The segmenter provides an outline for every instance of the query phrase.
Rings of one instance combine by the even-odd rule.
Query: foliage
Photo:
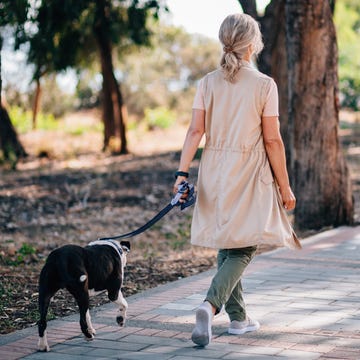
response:
[[[15,48],[18,48],[20,44],[24,41],[25,35],[25,23],[27,19],[27,14],[29,6],[29,0],[1,0],[0,5],[0,30],[6,26],[15,26]]]
[[[5,257],[1,260],[6,264],[12,266],[18,266],[22,264],[26,261],[26,259],[32,255],[36,254],[36,250],[34,246],[30,244],[26,243],[23,243],[19,249],[13,257]],[[1,293],[1,288],[0,290],[0,295]]]
[[[148,128],[148,129],[152,130],[156,128],[164,129],[168,128],[175,123],[176,119],[176,118],[175,114],[171,111],[164,107],[158,107],[153,109],[147,108],[145,110],[145,115],[144,120]]]
[[[73,111],[76,106],[77,100],[73,95],[64,91],[59,85],[54,74],[47,75],[44,75],[40,81],[41,85],[41,101],[40,108],[41,112],[48,114],[52,114],[56,119],[64,115],[68,112]],[[19,107],[25,109],[30,109],[33,107],[35,94],[35,86],[31,85],[28,89],[23,90],[23,84],[8,83],[4,89],[4,93],[6,94],[6,102],[13,107]],[[32,116],[29,111],[29,123]],[[37,123],[42,121],[37,118]]]
[[[23,256],[34,254],[35,254],[36,250],[33,246],[26,243],[25,244],[24,242],[18,251],[19,254]]]
[[[89,67],[79,72],[78,80],[76,88],[77,108],[82,109],[93,108],[99,106],[100,102],[100,97],[99,93],[101,88],[101,82],[99,74],[94,68],[93,66],[89,65]]]
[[[335,18],[334,18],[337,30],[337,34],[339,50],[339,84],[342,97],[341,100],[342,106],[351,108],[355,110],[360,109],[360,3],[356,0],[337,0],[335,10]]]
[[[54,74],[52,74],[43,77],[41,83],[42,92],[41,99],[41,109],[43,113],[52,114],[56,118],[61,117],[74,108],[75,104],[75,100],[71,94],[66,93],[61,89],[56,81]],[[32,95],[32,103],[33,101],[34,93]]]
[[[122,94],[114,75],[112,57],[112,48],[117,45],[124,47],[134,45],[147,45],[151,34],[147,26],[147,21],[150,16],[157,18],[161,7],[162,0],[121,0],[117,1],[105,0],[55,0],[51,1],[41,0],[34,3],[34,14],[33,21],[38,30],[29,36],[30,49],[28,58],[30,63],[35,65],[35,79],[40,79],[45,73],[53,73],[70,68],[75,68],[79,69],[97,56],[100,61],[103,81],[102,88],[104,96],[103,106],[104,138],[104,149],[111,148],[112,153],[123,154],[127,153],[124,119],[122,111],[113,110],[123,106]],[[113,139],[111,147],[109,139]]]
[[[147,18],[151,13],[156,15],[160,7],[158,1],[148,0],[140,1],[136,0],[128,1],[122,0],[118,1],[76,0],[57,0],[53,1],[42,1],[35,3],[33,22],[37,25],[37,31],[29,37],[30,44],[29,61],[36,65],[35,78],[39,78],[43,74],[49,72],[55,72],[71,67],[80,68],[95,60],[98,51],[99,41],[105,41],[113,45],[138,44],[147,43],[150,35],[146,25]]]
[[[152,46],[131,51],[124,55],[119,54],[117,65],[120,70],[117,75],[122,83],[124,95],[130,114],[135,115],[141,120],[145,108],[165,107],[176,112],[178,121],[188,120],[196,87],[196,81],[208,72],[213,70],[217,67],[220,57],[220,49],[217,41],[198,35],[191,35],[185,32],[182,28],[164,25],[160,22],[152,25],[153,36]]]
[[[145,108],[165,107],[177,113],[177,118],[181,121],[188,120],[197,80],[207,72],[213,70],[217,65],[220,55],[218,42],[201,36],[192,36],[180,28],[162,25],[155,21],[149,21],[147,32],[140,36],[133,32],[134,39],[127,38],[127,32],[116,38],[117,59],[117,67],[116,76],[122,83],[122,88],[130,116],[134,115],[139,119],[143,118]],[[75,51],[70,45],[65,51],[61,51],[66,44],[60,45],[67,40],[67,35],[61,33],[65,24],[45,23],[60,5],[56,2],[37,2],[37,8],[33,9],[33,21],[38,23],[34,33],[29,35],[31,47],[29,61],[37,63],[37,70],[38,74],[65,68],[65,66],[74,66],[78,68],[79,81],[76,91],[77,98],[76,102],[68,101],[64,93],[56,86],[56,82],[53,76],[42,76],[42,96],[41,105],[43,113],[52,113],[56,117],[62,116],[67,110],[76,106],[80,108],[98,106],[100,101],[99,92],[101,87],[100,65],[95,63],[96,46],[91,26],[94,20],[89,13],[91,9],[90,3],[87,12],[81,10],[80,1],[72,12],[80,11],[79,19],[75,20],[66,30],[68,34],[73,26],[72,42],[78,42]],[[10,103],[29,108],[33,101],[32,96],[28,96],[24,103],[24,94],[18,94],[7,89],[7,98]],[[142,36],[147,47],[135,47],[135,43],[139,41]],[[58,15],[64,20],[66,15],[63,8]],[[76,32],[78,27],[82,29],[81,39]],[[149,38],[149,34],[153,34],[151,44]],[[77,52],[76,59],[71,57]],[[48,31],[45,37],[42,31]]]
[[[103,126],[100,122],[92,124],[67,123],[65,124],[60,118],[56,118],[53,114],[45,113],[38,113],[38,123],[37,130],[52,131],[61,130],[68,134],[76,136],[84,134],[86,132],[103,132]],[[12,106],[9,110],[10,116],[12,117],[14,125],[20,133],[26,133],[32,130],[32,112],[29,110],[25,110],[18,106]]]
[[[32,129],[32,112],[29,110],[24,110],[18,106],[12,106],[9,110],[9,114],[12,119],[13,124],[17,129],[21,133],[26,133]],[[53,130],[58,129],[59,125],[55,118],[52,114],[48,114],[40,113],[38,116],[38,129],[45,130]]]
[[[126,52],[122,46],[117,47],[116,76],[122,83],[122,89],[127,107],[131,118],[130,123],[135,124],[143,120],[145,109],[165,108],[172,112],[172,117],[176,116],[177,121],[182,122],[188,121],[190,114],[197,81],[206,73],[217,67],[220,56],[220,49],[217,41],[198,35],[194,36],[187,33],[181,28],[152,22],[151,29],[153,36],[151,46],[138,48],[134,47],[128,47]],[[65,93],[59,87],[53,75],[43,76],[41,80],[42,92],[41,108],[43,113],[52,114],[57,118],[73,108],[90,108],[99,105],[99,93],[102,81],[98,66],[89,61],[88,67],[79,70],[78,75],[79,80],[76,90],[76,97]],[[23,108],[30,108],[33,101],[33,94],[24,94],[16,90],[14,85],[6,90],[7,99],[10,104],[19,106]],[[31,129],[31,116],[29,112],[20,115],[17,111],[16,115],[20,120],[14,119],[14,124],[23,132]],[[43,120],[41,113],[38,125],[40,129],[44,129]],[[50,129],[55,124],[49,124]]]

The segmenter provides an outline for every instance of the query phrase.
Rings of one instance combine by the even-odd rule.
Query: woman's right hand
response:
[[[173,193],[176,195],[179,190],[179,186],[180,186],[182,182],[187,181],[187,177],[183,176],[177,176],[176,180],[173,187]],[[188,189],[186,192],[182,194],[181,198],[179,199],[180,203],[184,203],[186,200],[188,196]]]
[[[292,210],[295,208],[296,204],[296,200],[295,195],[294,195],[290,186],[284,186],[279,188],[284,208],[287,210]]]
[[[173,193],[176,194],[178,192],[179,186],[183,181],[187,181],[187,177],[183,176],[177,176],[176,180],[173,186]],[[186,199],[186,196],[185,197]]]

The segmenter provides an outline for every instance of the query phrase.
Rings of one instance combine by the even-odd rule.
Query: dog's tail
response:
[[[84,284],[88,279],[88,275],[85,267],[84,258],[85,254],[83,249],[78,247],[69,247],[64,250],[61,256],[57,256],[55,260],[57,264],[56,266],[58,273],[61,282],[62,288],[70,286],[78,286],[80,282]]]
[[[70,276],[66,271],[62,271],[62,278],[64,282],[65,286],[68,285],[78,286],[79,283],[84,283],[87,281],[88,277],[87,273],[83,270],[85,269],[73,269],[74,273]]]

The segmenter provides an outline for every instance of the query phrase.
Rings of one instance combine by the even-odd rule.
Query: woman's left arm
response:
[[[262,117],[262,128],[265,148],[272,170],[277,181],[283,202],[284,207],[288,210],[294,209],[296,204],[296,199],[290,186],[286,163],[285,149],[280,132],[279,122],[277,116],[270,117]]]
[[[187,132],[181,154],[180,162],[178,170],[180,171],[187,172],[189,171],[190,165],[194,157],[199,145],[202,138],[205,132],[205,110],[193,109],[192,114],[192,120]],[[187,178],[183,176],[178,176],[175,182],[173,190],[175,194],[178,189],[178,185]]]

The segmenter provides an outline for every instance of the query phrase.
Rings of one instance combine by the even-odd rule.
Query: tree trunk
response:
[[[113,154],[128,154],[127,145],[127,141],[125,132],[124,115],[124,107],[122,95],[120,91],[120,88],[114,75],[110,45],[102,43],[101,45],[101,64],[103,79],[103,112],[105,129],[104,138],[104,148],[109,148]]]
[[[15,165],[18,158],[25,157],[28,155],[19,140],[15,129],[12,124],[9,116],[6,110],[2,105],[2,100],[1,96],[2,90],[1,64],[1,59],[2,39],[0,35],[0,150],[2,151],[4,159],[7,161],[10,160]]]
[[[36,88],[34,101],[33,108],[32,124],[32,128],[34,131],[37,127],[37,117],[40,103],[41,89],[40,79],[36,79]]]
[[[293,185],[293,177],[291,171],[291,149],[293,148],[292,139],[292,124],[289,123],[288,114],[288,79],[287,62],[286,39],[285,0],[278,0],[270,3],[265,12],[262,22],[262,27],[267,34],[273,34],[267,36],[268,46],[265,46],[265,51],[259,62],[259,69],[264,72],[273,77],[278,86],[279,98],[279,111],[280,129],[284,142],[287,162],[287,166],[289,170],[290,181]]]
[[[260,71],[268,75],[272,75],[272,68],[278,64],[272,62],[273,52],[279,50],[276,46],[277,42],[277,37],[279,36],[279,32],[285,32],[284,5],[284,0],[271,1],[266,8],[263,16],[259,16],[256,6],[256,0],[237,0],[245,13],[251,16],[259,22],[264,42],[264,49],[259,55],[257,64]]]
[[[259,16],[257,12],[255,0],[239,0],[244,12],[254,17],[260,24],[264,42],[264,49],[259,55],[257,62],[258,70],[273,77],[278,86],[279,96],[279,108],[280,128],[285,147],[287,163],[290,174],[290,178],[292,183],[292,177],[290,165],[291,151],[291,144],[289,132],[288,115],[288,86],[287,59],[285,39],[285,0],[281,0],[271,1],[266,8],[263,16]]]
[[[126,111],[124,111],[123,97],[122,96],[119,85],[115,77],[113,67],[111,45],[107,37],[108,35],[103,23],[100,21],[95,25],[94,29],[96,40],[99,48],[102,74],[103,78],[102,98],[103,106],[104,138],[104,150],[109,149],[114,154],[128,154],[127,145],[125,122]],[[101,19],[106,18],[104,4],[100,4],[98,9]]]
[[[2,106],[2,75],[1,77],[2,71],[2,67],[1,54],[3,42],[3,40],[0,34],[0,109]]]
[[[256,0],[238,0],[242,8],[244,13],[249,15],[253,17],[254,19],[259,20],[259,18],[256,5]]]
[[[335,226],[353,223],[353,201],[350,180],[346,164],[340,146],[338,135],[338,100],[337,51],[336,35],[330,6],[328,0],[311,1],[286,0],[286,38],[288,58],[289,100],[289,123],[293,125],[293,147],[291,160],[295,191],[298,204],[295,210],[295,225],[299,228],[308,228],[317,229],[327,226]]]
[[[331,10],[332,14],[333,16],[335,11],[336,0],[329,0]]]
[[[9,115],[4,107],[0,106],[0,149],[2,150],[5,161],[6,160],[16,161],[19,158],[28,156],[19,140],[16,131],[11,122]]]

